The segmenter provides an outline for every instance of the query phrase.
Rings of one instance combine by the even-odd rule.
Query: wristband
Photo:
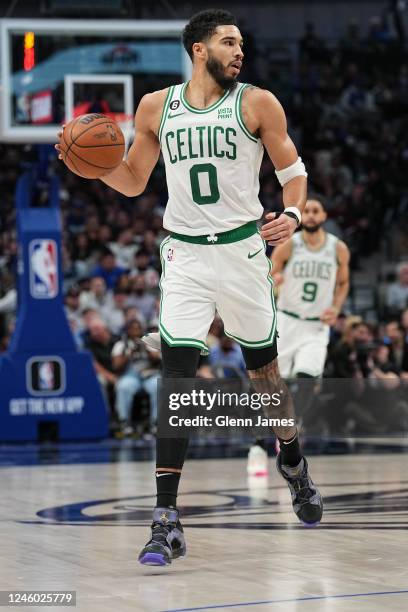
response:
[[[289,217],[294,218],[297,222],[298,227],[301,223],[301,214],[298,208],[293,206],[288,206],[283,212],[283,214],[287,214]]]

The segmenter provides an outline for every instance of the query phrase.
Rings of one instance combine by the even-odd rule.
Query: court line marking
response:
[[[162,612],[192,612],[228,608],[233,608],[249,606],[282,603],[297,602],[315,600],[326,600],[343,598],[364,597],[371,596],[388,595],[408,593],[408,589],[406,590],[402,590],[378,592],[347,594],[334,595],[312,596],[285,599],[269,600],[250,602],[245,602],[233,604],[221,604],[206,606],[172,609],[159,611]]]

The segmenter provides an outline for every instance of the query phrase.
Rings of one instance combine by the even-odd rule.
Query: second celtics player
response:
[[[322,228],[327,216],[322,202],[316,199],[309,199],[302,214],[302,231],[294,234],[292,238],[275,248],[272,257],[274,283],[279,286],[278,307],[278,333],[279,368],[283,377],[307,376],[320,377],[323,372],[329,338],[329,326],[334,324],[347,296],[349,287],[349,250],[345,243]]]

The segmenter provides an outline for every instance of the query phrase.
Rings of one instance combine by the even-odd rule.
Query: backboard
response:
[[[97,111],[112,115],[126,129],[141,97],[146,93],[188,79],[191,70],[189,58],[181,44],[181,32],[185,23],[180,21],[142,21],[5,19],[0,21],[1,67],[0,111],[0,140],[8,142],[55,142],[59,126],[77,114]]]
[[[64,78],[65,115],[64,122],[66,123],[83,114],[90,112],[100,112],[114,119],[120,126],[125,136],[126,150],[128,149],[134,127],[134,113],[133,80],[131,75],[114,75],[106,74],[94,75],[75,74],[77,75],[66,74]]]

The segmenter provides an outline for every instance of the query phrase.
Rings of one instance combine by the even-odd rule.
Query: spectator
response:
[[[400,372],[402,368],[404,345],[404,335],[398,321],[394,320],[386,324],[385,328],[385,332],[382,343],[389,347],[388,360],[392,366],[392,369],[396,372]]]
[[[126,228],[121,230],[116,241],[109,243],[109,247],[116,258],[117,265],[122,268],[128,270],[132,268],[135,253],[138,247],[134,241],[134,235],[131,228]]]
[[[373,335],[368,325],[362,321],[358,322],[351,320],[351,324],[346,324],[342,340],[331,350],[329,357],[329,369],[330,375],[334,378],[353,378],[356,374],[363,367],[370,352],[374,349],[373,342]]]
[[[115,385],[118,378],[114,370],[112,359],[112,349],[118,337],[113,336],[109,329],[106,325],[103,320],[97,317],[92,317],[88,325],[88,330],[89,336],[86,341],[85,346],[93,355],[94,364],[98,379],[104,392],[108,405],[112,406]]]
[[[17,292],[15,288],[10,288],[4,296],[0,298],[0,313],[12,313],[16,311],[17,305]]]
[[[103,317],[111,332],[118,335],[122,332],[125,325],[125,310],[128,297],[127,293],[120,289],[115,289],[113,293],[113,300],[111,308],[104,307],[101,311]]]
[[[235,377],[240,374],[245,375],[246,369],[240,346],[231,338],[225,335],[221,336],[219,344],[210,348],[210,363],[213,368],[222,369],[225,377]]]
[[[146,282],[143,274],[137,274],[132,280],[132,292],[127,301],[127,305],[136,307],[141,313],[144,319],[148,323],[148,325],[154,314],[155,308],[155,297],[147,291]]]
[[[408,306],[408,262],[402,262],[397,268],[398,280],[390,285],[387,290],[386,303],[389,310],[393,313],[398,313]]]
[[[154,428],[157,418],[157,382],[159,375],[160,353],[156,351],[149,351],[141,340],[142,332],[142,325],[138,320],[134,319],[127,324],[123,337],[114,344],[112,351],[112,359],[113,367],[118,376],[116,387],[116,411],[119,417],[122,433],[126,435],[133,433],[132,418],[132,407],[135,394],[143,389],[148,393],[150,401],[150,429]]]
[[[92,272],[92,277],[102,277],[104,280],[108,289],[113,289],[121,275],[127,273],[126,269],[116,264],[116,260],[114,255],[110,249],[106,248],[102,250],[99,260],[99,263]]]
[[[147,328],[147,323],[142,314],[135,306],[126,306],[124,310],[125,320],[125,326],[131,321],[135,319],[137,319],[141,324],[144,330],[145,329]]]
[[[391,380],[394,384],[389,388],[394,388],[399,385],[399,380],[398,371],[391,357],[391,349],[389,344],[379,343],[373,354],[372,372],[371,375],[373,375],[384,380]],[[381,375],[388,375],[385,377]]]
[[[68,290],[65,296],[64,302],[65,304],[65,311],[68,321],[73,328],[77,332],[81,332],[84,327],[82,315],[82,311],[80,307],[80,288],[76,285],[72,285]]]
[[[113,298],[112,291],[108,290],[104,278],[95,276],[90,282],[90,287],[89,291],[81,292],[80,299],[80,306],[83,311],[90,308],[96,310],[103,319],[104,317],[104,313],[109,312],[113,307]]]
[[[95,253],[92,248],[87,234],[81,233],[74,238],[74,245],[72,249],[72,256],[75,262],[75,269],[77,278],[83,278],[89,275],[95,263]]]
[[[159,275],[156,269],[150,263],[152,258],[149,252],[142,247],[136,253],[134,259],[134,267],[132,275],[135,276],[139,275],[143,275],[148,289],[151,289],[158,286],[159,280]]]

